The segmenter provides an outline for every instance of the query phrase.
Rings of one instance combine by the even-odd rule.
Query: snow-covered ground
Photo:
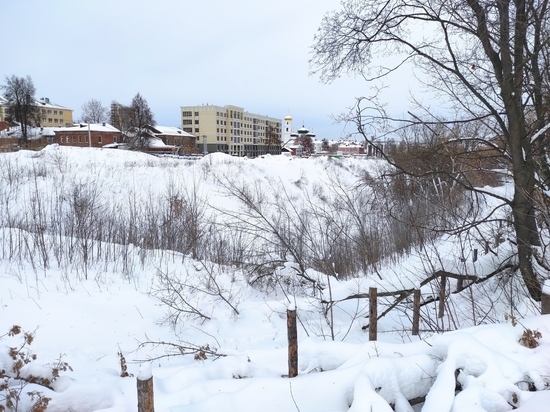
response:
[[[137,246],[130,249],[130,261],[145,262],[124,269],[115,263],[90,265],[84,277],[81,266],[50,263],[46,269],[35,262],[8,256],[5,247],[0,262],[0,369],[9,370],[13,362],[8,355],[9,348],[22,346],[22,334],[7,336],[14,324],[35,335],[28,348],[38,357],[22,368],[21,375],[47,375],[53,366],[65,363],[73,370],[62,371],[50,389],[30,383],[22,389],[20,412],[30,408],[26,393],[34,389],[51,399],[47,411],[137,411],[136,376],[154,376],[155,411],[400,411],[548,411],[550,393],[550,316],[537,316],[537,306],[518,291],[513,311],[508,307],[501,289],[520,287],[514,277],[505,284],[490,281],[467,296],[454,294],[441,329],[465,325],[474,301],[491,313],[491,320],[501,323],[464,328],[446,333],[421,332],[419,337],[410,335],[410,313],[392,312],[380,321],[378,341],[371,342],[362,327],[368,322],[368,303],[366,299],[343,300],[333,308],[333,341],[320,296],[288,296],[280,292],[265,293],[249,285],[243,272],[227,268],[207,267],[174,252],[142,251]],[[122,204],[131,192],[142,202],[173,184],[199,184],[199,192],[213,208],[237,208],[237,201],[223,196],[210,173],[247,181],[284,182],[290,197],[299,195],[301,188],[328,181],[338,170],[352,185],[364,170],[376,171],[381,165],[375,160],[340,159],[337,165],[327,159],[293,159],[279,155],[247,160],[216,154],[197,161],[157,158],[127,151],[49,147],[39,153],[25,152],[1,155],[0,163],[27,170],[42,167],[54,170],[59,180],[39,181],[51,193],[65,181],[93,182],[103,200]],[[331,291],[334,301],[355,293],[365,293],[371,285],[387,291],[417,285],[424,275],[422,257],[412,255],[398,264],[382,267],[377,276],[333,282]],[[161,272],[182,280],[187,287],[183,292],[192,305],[211,319],[183,315],[174,326],[162,322],[168,310],[159,300],[160,276]],[[288,379],[286,310],[296,303],[298,313],[299,377]],[[447,258],[438,268],[457,272],[454,240],[448,239],[439,246]],[[229,302],[205,292],[205,271],[215,268],[218,290]],[[479,259],[471,270],[482,275],[491,272],[491,256]],[[7,244],[9,237],[22,239],[18,228],[0,230],[0,244]],[[526,332],[536,332],[536,347],[528,348],[519,341]],[[29,195],[13,193],[11,208],[15,212]],[[121,353],[132,376],[121,377]],[[279,268],[282,276],[293,276],[290,264]],[[425,308],[424,316],[435,316],[436,304]],[[510,253],[506,243],[500,247],[499,257]],[[416,406],[407,401],[418,398]],[[433,292],[427,287],[424,296]]]

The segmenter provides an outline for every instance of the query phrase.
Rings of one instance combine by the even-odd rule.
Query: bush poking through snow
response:
[[[46,410],[51,399],[47,397],[39,390],[32,390],[25,392],[25,388],[29,385],[38,385],[53,390],[52,384],[60,375],[61,371],[73,370],[68,363],[63,361],[61,355],[55,364],[42,367],[34,364],[38,356],[29,349],[34,340],[34,333],[23,332],[20,326],[14,325],[8,332],[0,337],[1,338],[7,337],[12,338],[23,333],[22,342],[15,346],[0,345],[0,412],[8,411],[13,412],[24,410],[31,412],[42,412]]]
[[[121,371],[120,376],[121,377],[133,377],[133,374],[129,373],[128,371],[127,362],[124,356],[120,350],[118,353],[120,364]]]
[[[525,329],[522,335],[519,340],[519,343],[524,346],[528,348],[535,348],[539,346],[539,344],[538,340],[542,338],[542,334],[538,330],[534,330],[534,331],[528,328],[526,329]]]

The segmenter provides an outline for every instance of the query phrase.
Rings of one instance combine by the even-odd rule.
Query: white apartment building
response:
[[[237,156],[255,157],[265,154],[281,154],[281,120],[267,116],[247,112],[241,107],[231,105],[221,106],[207,104],[196,106],[181,106],[181,126],[184,131],[197,136],[197,146],[200,153],[221,152]]]

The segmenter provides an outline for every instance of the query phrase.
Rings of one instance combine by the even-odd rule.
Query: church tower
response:
[[[283,144],[291,140],[292,128],[292,118],[289,114],[284,118],[283,127],[282,140]]]

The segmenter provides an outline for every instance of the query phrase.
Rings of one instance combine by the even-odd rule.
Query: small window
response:
[[[102,136],[98,136],[98,143],[102,143]]]

